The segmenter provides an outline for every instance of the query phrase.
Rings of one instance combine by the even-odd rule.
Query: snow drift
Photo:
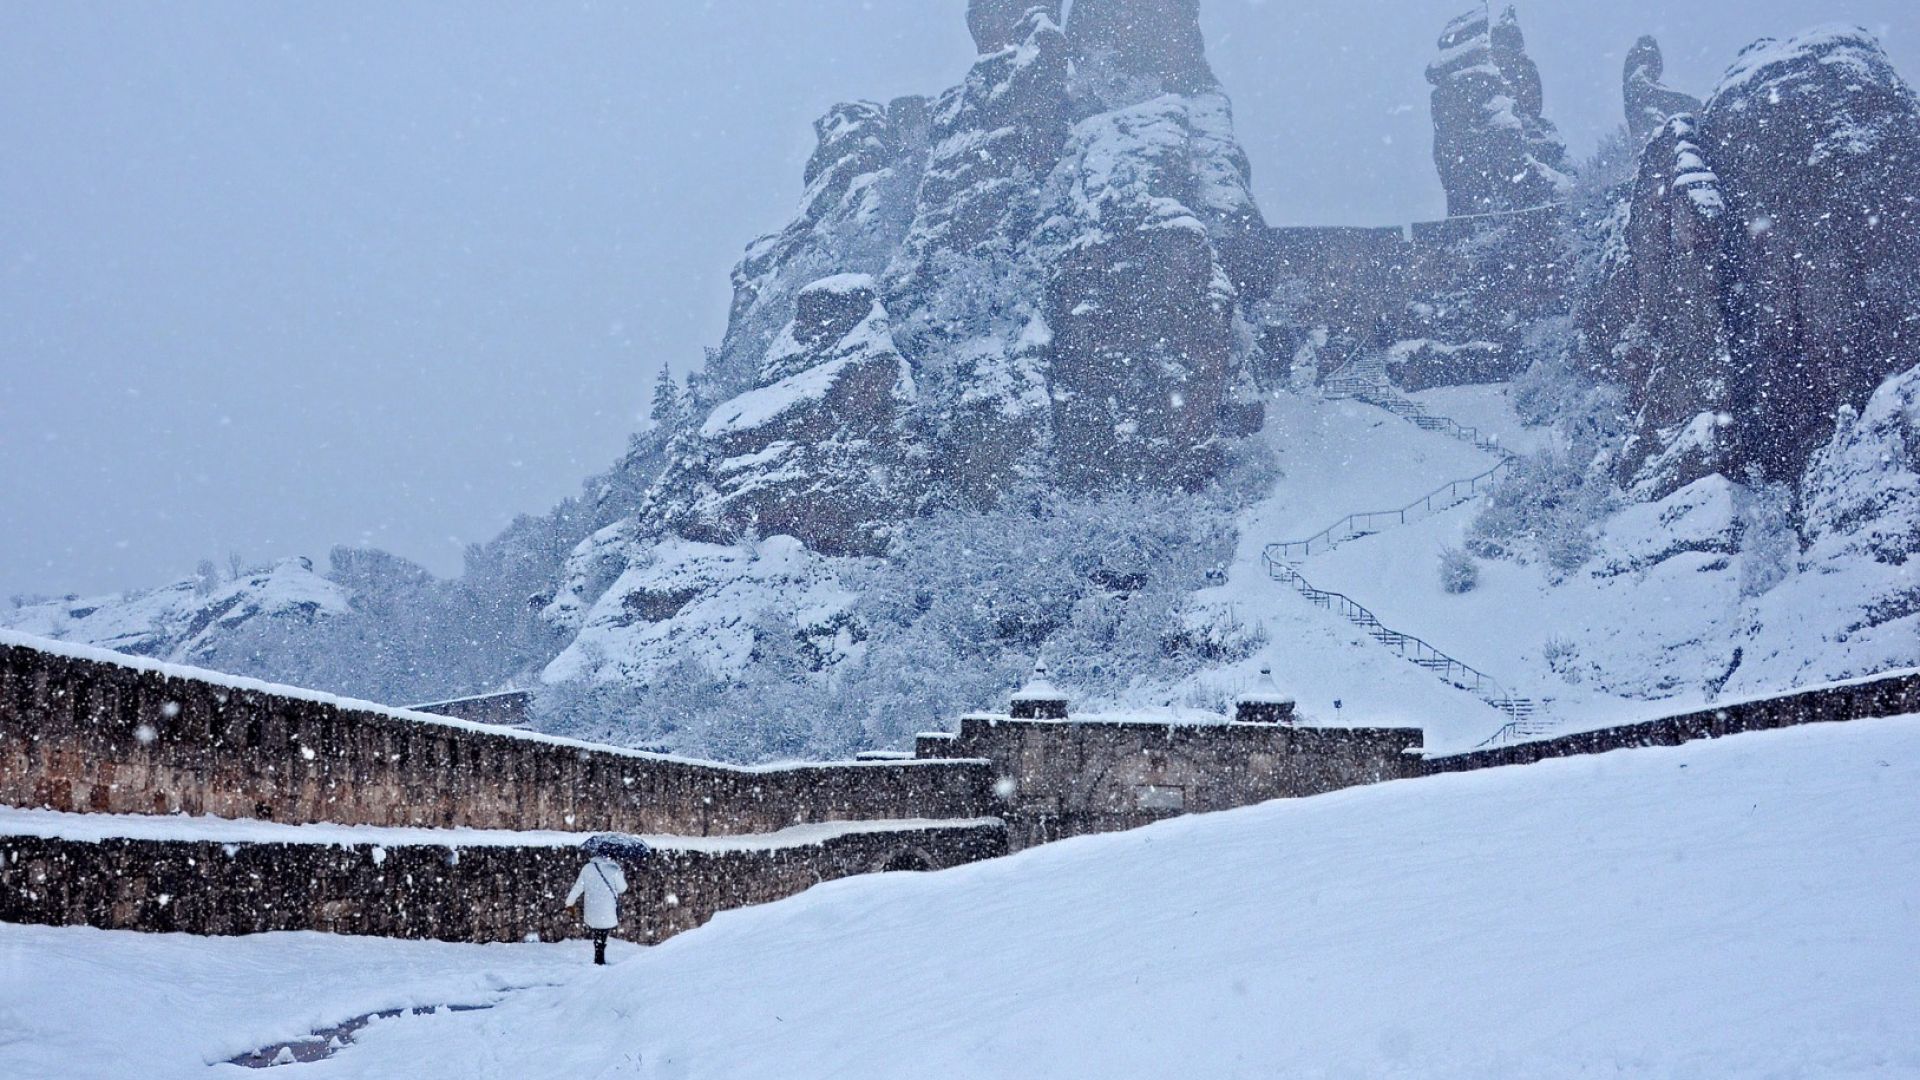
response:
[[[724,914],[708,927],[557,990],[528,992],[492,1011],[385,1025],[310,1075],[369,1077],[631,1076],[636,1077],[1162,1076],[1675,1077],[1914,1075],[1919,1072],[1920,928],[1913,911],[1920,845],[1920,717],[1798,729],[1367,788],[1052,845],[1015,857],[931,875],[895,874],[824,885],[785,903]]]

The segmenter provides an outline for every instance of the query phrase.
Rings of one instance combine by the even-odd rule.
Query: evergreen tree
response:
[[[676,428],[685,420],[686,404],[682,391],[668,367],[664,363],[656,380],[650,415],[657,428],[667,431]]]

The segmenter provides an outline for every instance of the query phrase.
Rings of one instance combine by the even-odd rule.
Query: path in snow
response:
[[[1483,473],[1501,458],[1448,435],[1425,431],[1384,410],[1356,401],[1329,401],[1310,395],[1278,394],[1269,403],[1265,433],[1283,473],[1267,496],[1242,516],[1239,544],[1225,584],[1195,595],[1201,610],[1224,611],[1230,619],[1263,627],[1270,644],[1247,661],[1202,675],[1198,685],[1230,696],[1251,685],[1260,666],[1271,665],[1282,688],[1298,697],[1303,715],[1318,723],[1425,727],[1435,745],[1474,745],[1505,725],[1509,718],[1472,694],[1454,688],[1383,647],[1347,619],[1309,603],[1289,587],[1268,577],[1261,555],[1271,542],[1309,537],[1354,511],[1403,506],[1449,481]],[[1441,633],[1419,634],[1439,648],[1506,681],[1497,657],[1472,649],[1470,635]],[[1305,571],[1314,584],[1343,592],[1374,608],[1377,590],[1355,585],[1343,588],[1319,580],[1316,556]],[[1436,588],[1438,553],[1431,561]]]
[[[0,924],[0,1077],[93,1080],[200,1078],[254,1073],[226,1062],[263,1048],[277,1049],[358,1017],[394,1010],[407,1014],[395,1019],[375,1019],[367,1031],[431,1020],[410,1010],[430,1006],[495,1004],[524,987],[560,984],[590,973],[591,946],[585,942],[487,946],[296,933],[218,938]],[[613,961],[630,961],[641,948],[614,942]]]

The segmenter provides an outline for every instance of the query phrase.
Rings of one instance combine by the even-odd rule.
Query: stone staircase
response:
[[[1474,694],[1508,716],[1510,721],[1483,746],[1540,738],[1553,730],[1555,725],[1539,716],[1537,702],[1511,693],[1496,678],[1443,652],[1425,640],[1384,625],[1372,611],[1346,595],[1314,586],[1298,565],[1309,556],[1330,551],[1344,543],[1422,519],[1466,503],[1488,491],[1516,460],[1492,435],[1432,413],[1393,387],[1381,355],[1373,354],[1349,362],[1326,379],[1321,388],[1329,399],[1355,399],[1383,408],[1424,429],[1448,435],[1501,458],[1498,464],[1480,474],[1448,483],[1402,507],[1350,514],[1307,539],[1276,542],[1263,549],[1263,566],[1270,578],[1290,587],[1316,606],[1335,612],[1366,632],[1374,641],[1457,688]]]
[[[1508,716],[1510,721],[1501,732],[1514,738],[1536,738],[1551,732],[1553,725],[1539,717],[1536,701],[1512,694],[1494,677],[1449,655],[1421,638],[1386,626],[1375,613],[1347,595],[1313,585],[1293,562],[1276,554],[1280,544],[1274,544],[1263,553],[1263,565],[1270,578],[1290,587],[1315,606],[1334,612],[1365,631],[1375,641],[1411,663],[1428,670],[1455,688],[1472,693]]]
[[[1400,416],[1424,430],[1439,432],[1469,443],[1486,452],[1511,460],[1514,455],[1502,446],[1497,437],[1443,416],[1434,414],[1394,386],[1387,372],[1384,356],[1376,352],[1355,358],[1324,379],[1321,385],[1322,395],[1333,400],[1348,399],[1360,400]]]

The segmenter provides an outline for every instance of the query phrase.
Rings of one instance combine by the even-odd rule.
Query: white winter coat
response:
[[[618,925],[618,910],[617,897],[627,891],[627,882],[619,865],[611,859],[603,856],[595,856],[581,871],[565,903],[570,908],[585,897],[584,916],[587,927],[594,930],[613,929]]]

